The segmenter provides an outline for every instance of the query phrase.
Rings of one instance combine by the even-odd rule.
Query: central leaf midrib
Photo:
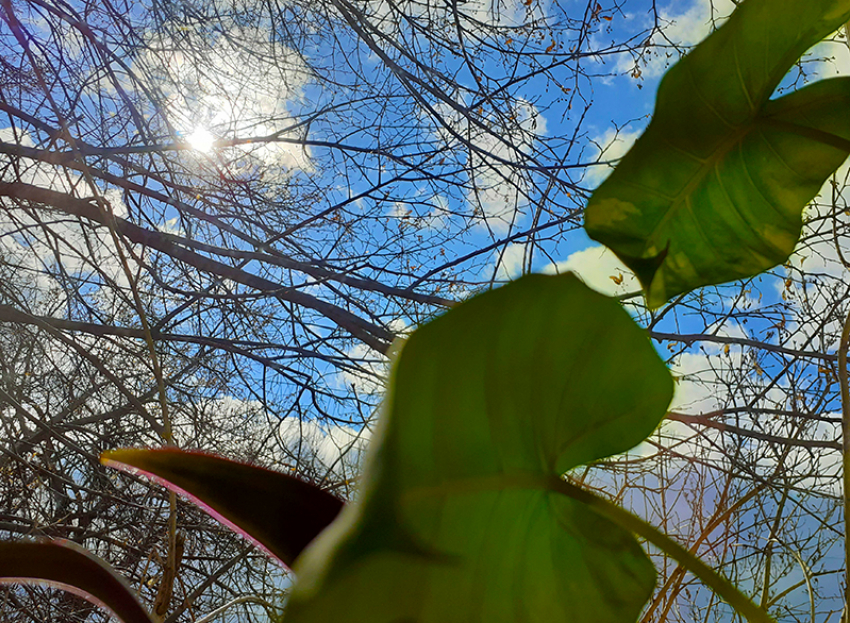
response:
[[[709,157],[702,161],[695,173],[682,190],[672,197],[669,209],[663,212],[657,223],[650,228],[650,234],[647,238],[647,242],[643,247],[642,256],[646,257],[646,252],[650,245],[657,247],[656,240],[659,233],[667,224],[673,218],[679,214],[681,210],[689,210],[693,213],[693,208],[687,206],[687,199],[715,168],[719,163],[731,153],[732,149],[746,138],[757,126],[755,118],[748,125],[742,126],[735,132],[731,133]]]

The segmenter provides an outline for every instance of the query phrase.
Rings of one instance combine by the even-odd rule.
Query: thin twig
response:
[[[847,352],[850,341],[850,313],[845,320],[841,336],[838,357],[838,375],[840,388],[842,408],[842,440],[843,450],[842,454],[843,480],[844,524],[845,560],[845,613],[850,605],[850,577],[847,576],[850,569],[850,529],[850,514],[848,510],[850,506],[850,389],[848,389]]]

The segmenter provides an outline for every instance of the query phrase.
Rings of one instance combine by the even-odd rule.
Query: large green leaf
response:
[[[0,582],[15,582],[47,584],[72,592],[99,606],[107,608],[125,623],[154,623],[153,619],[139,603],[135,594],[119,576],[103,561],[75,544],[65,541],[28,542],[0,542]]]
[[[101,460],[104,464],[119,468],[128,467],[159,479],[163,484],[189,497],[215,517],[246,536],[290,567],[304,548],[333,521],[343,507],[342,501],[316,486],[289,475],[195,451],[185,451],[174,448],[151,449],[121,449],[103,453]]]
[[[367,623],[538,622],[603,623],[634,621],[654,586],[655,570],[632,535],[575,500],[555,492],[560,476],[570,468],[629,449],[649,435],[662,419],[673,392],[672,379],[644,333],[615,301],[595,293],[570,274],[559,276],[532,275],[470,300],[417,330],[403,346],[395,362],[380,429],[370,448],[359,502],[346,508],[338,520],[306,550],[294,568],[298,579],[288,607],[287,623]]]
[[[847,155],[850,126],[847,79],[833,79],[773,102],[769,98],[783,77],[803,53],[850,18],[850,0],[746,0],[728,21],[667,72],[659,88],[654,116],[648,128],[590,200],[586,212],[586,230],[591,237],[611,248],[641,279],[650,307],[657,307],[675,295],[702,286],[752,276],[787,260],[800,235],[802,210]],[[795,115],[798,108],[811,114]]]

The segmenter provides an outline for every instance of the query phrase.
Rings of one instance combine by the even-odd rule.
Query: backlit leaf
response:
[[[570,468],[627,450],[648,436],[663,418],[673,391],[672,379],[644,333],[615,301],[594,292],[570,274],[558,276],[531,275],[464,303],[417,330],[402,347],[394,365],[380,429],[370,448],[360,498],[304,552],[295,569],[298,580],[288,606],[287,623],[399,623],[444,623],[482,621],[489,623],[609,623],[635,620],[654,585],[654,568],[632,535],[572,499],[553,492],[553,484]]]
[[[189,497],[215,517],[249,538],[290,567],[306,545],[331,523],[343,507],[342,501],[316,486],[289,475],[199,452],[179,450],[173,447],[152,450],[138,449],[113,450],[103,454],[101,460],[104,464],[119,468],[127,467],[155,477],[165,485]]]
[[[840,27],[850,16],[850,0],[746,0],[736,10],[728,21],[665,74],[659,88],[655,112],[648,128],[590,200],[586,212],[587,234],[612,249],[641,279],[650,307],[657,307],[674,296],[697,287],[755,275],[787,260],[800,235],[802,210],[848,154],[850,88],[845,78],[820,82],[773,102],[769,98],[784,76],[806,50]]]

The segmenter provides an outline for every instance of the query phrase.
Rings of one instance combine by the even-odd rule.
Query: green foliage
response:
[[[587,234],[612,249],[639,277],[651,307],[658,307],[672,297],[698,287],[753,276],[786,261],[800,236],[802,210],[850,152],[850,118],[846,113],[850,99],[850,80],[842,78],[814,84],[773,102],[768,99],[800,55],[850,19],[850,0],[809,0],[792,4],[770,0],[749,0],[739,6],[730,19],[666,74],[659,88],[655,112],[647,130],[590,199],[586,212]]]
[[[770,618],[689,552],[633,515],[563,479],[567,470],[629,449],[648,436],[662,420],[673,392],[672,380],[646,336],[615,301],[589,290],[572,275],[555,277],[531,276],[474,298],[419,328],[397,353],[383,417],[369,453],[358,499],[295,562],[298,580],[286,613],[289,623],[320,623],[343,620],[359,623],[502,621],[634,622],[653,588],[655,573],[633,534],[645,537],[695,573],[752,622]],[[646,132],[588,203],[588,233],[611,248],[639,275],[651,307],[698,286],[754,275],[787,259],[800,235],[802,209],[850,151],[850,79],[827,80],[771,102],[769,97],[799,55],[850,18],[850,0],[809,0],[794,3],[793,10],[783,0],[746,0],[723,26],[669,72],[661,84],[655,116]],[[115,451],[104,458],[155,474],[197,498],[290,564],[339,509],[339,502],[291,478],[206,456],[169,451]],[[40,550],[28,576],[72,584],[103,599],[90,574],[78,582],[60,571],[54,550]],[[63,560],[66,569],[91,569],[91,560]],[[17,550],[0,548],[0,565],[8,565]],[[128,621],[145,621],[116,608],[117,602],[102,599]]]
[[[168,486],[189,496],[216,517],[249,537],[285,564],[291,567],[302,550],[337,517],[343,505],[339,499],[315,486],[294,477],[258,467],[199,452],[186,452],[172,447],[157,450],[123,449],[104,453],[100,460],[107,465],[120,468],[128,467],[159,478]]]
[[[533,275],[477,297],[418,329],[397,356],[379,435],[373,442],[360,499],[304,555],[295,568],[299,581],[289,603],[287,619],[295,623],[344,619],[354,622],[546,621],[609,622],[634,620],[651,593],[656,573],[632,535],[556,490],[561,475],[569,469],[631,448],[657,427],[672,396],[673,380],[645,335],[616,301],[588,289],[573,275],[550,277]]]

